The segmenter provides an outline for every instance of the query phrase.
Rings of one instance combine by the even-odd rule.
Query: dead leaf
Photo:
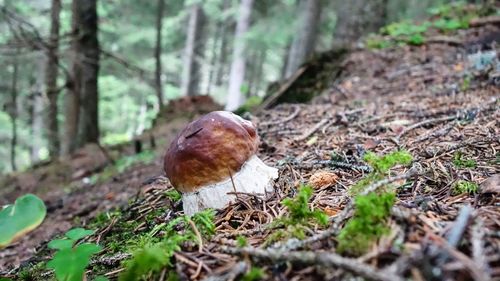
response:
[[[364,149],[366,150],[370,150],[378,146],[380,142],[380,140],[372,139],[367,139],[363,144]]]
[[[484,194],[484,193],[488,193],[499,194],[500,192],[500,174],[495,174],[483,182],[480,187],[480,192]]]
[[[325,215],[332,216],[336,216],[339,212],[339,210],[337,209],[332,208],[328,207],[324,208],[323,211],[327,214]]]
[[[336,183],[338,177],[335,173],[327,171],[318,171],[311,176],[309,180],[309,183],[313,188],[318,189],[322,187]]]

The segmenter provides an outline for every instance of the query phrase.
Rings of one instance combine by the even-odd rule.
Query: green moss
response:
[[[181,200],[181,194],[177,191],[173,189],[173,190],[166,191],[165,194],[168,198],[170,198],[173,202],[177,202],[177,201]]]
[[[373,193],[363,196],[357,196],[355,199],[355,212],[354,216],[341,231],[337,238],[338,242],[337,251],[340,253],[344,253],[357,256],[361,255],[367,252],[375,241],[383,235],[389,232],[389,228],[385,225],[390,215],[390,211],[395,199],[395,193],[389,192],[380,194]]]
[[[243,276],[241,280],[244,281],[256,281],[261,280],[265,278],[265,273],[263,269],[258,267],[251,267],[251,269]]]
[[[251,112],[257,108],[263,101],[263,98],[258,96],[251,96],[246,100],[244,104],[234,111],[234,113],[240,115],[246,112]]]
[[[406,165],[412,163],[412,156],[406,151],[395,151],[382,156],[379,156],[371,152],[367,152],[363,159],[373,168],[372,172],[362,179],[350,189],[350,194],[355,196],[355,213],[337,237],[338,243],[337,252],[358,256],[367,252],[372,244],[389,230],[386,224],[390,215],[390,211],[395,201],[395,194],[390,187],[386,187],[376,192],[372,192],[366,195],[358,195],[368,186],[388,176],[390,169],[399,164]]]
[[[275,220],[271,227],[277,228],[280,227],[285,227],[277,230],[267,238],[265,244],[267,245],[285,238],[295,237],[296,238],[302,239],[306,236],[305,231],[314,223],[324,226],[328,225],[328,216],[323,211],[309,208],[309,202],[314,190],[309,186],[301,186],[298,191],[297,195],[293,198],[286,198],[281,203],[286,207],[288,211],[285,216]]]
[[[452,162],[455,167],[460,168],[476,168],[477,164],[473,159],[466,159],[464,158],[462,153],[458,151],[454,154]]]
[[[478,184],[473,182],[463,180],[459,180],[452,186],[451,193],[454,196],[466,193],[470,194],[474,194],[478,192],[479,188]]]
[[[411,155],[406,151],[402,150],[398,151],[392,152],[383,156],[378,156],[372,152],[367,152],[364,157],[364,160],[373,168],[373,172],[370,173],[350,188],[349,193],[353,196],[358,194],[364,190],[364,188],[382,179],[387,176],[390,169],[396,165],[409,165],[413,159]]]
[[[122,275],[120,275],[119,280],[124,281],[140,280],[144,275],[152,273],[153,274],[157,273],[164,268],[169,268],[173,266],[171,259],[174,253],[180,250],[182,244],[189,241],[196,243],[198,242],[197,230],[204,238],[209,237],[215,233],[215,227],[214,220],[215,212],[212,210],[206,210],[190,217],[186,216],[181,216],[171,220],[168,224],[164,223],[157,225],[148,233],[143,235],[136,241],[129,246],[133,251],[133,257],[123,263],[126,269]],[[156,236],[161,233],[164,236]],[[193,229],[193,224],[196,229]]]
[[[236,238],[236,240],[238,247],[246,247],[248,245],[248,241],[247,241],[246,237],[242,236],[243,235],[238,235]]]

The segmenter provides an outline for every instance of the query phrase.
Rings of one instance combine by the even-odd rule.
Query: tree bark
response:
[[[378,31],[386,22],[387,0],[370,0],[372,1],[358,0],[345,1],[343,0],[336,0],[335,5],[337,13],[337,24],[334,33],[333,48],[340,48],[347,47],[364,35]]]
[[[162,27],[164,8],[165,5],[164,0],[158,0],[157,8],[156,29],[156,44],[154,54],[156,62],[155,75],[155,88],[158,100],[158,108],[161,109],[164,103],[163,98],[163,94],[161,77],[162,71],[161,57],[162,49]]]
[[[11,104],[10,113],[12,129],[11,147],[10,152],[10,159],[12,171],[17,171],[16,158],[17,136],[17,117],[18,113],[17,106],[17,96],[18,62],[17,53],[11,66],[13,66],[13,70],[11,84]]]
[[[74,79],[81,79],[80,104],[80,111],[77,142],[78,148],[88,143],[98,143],[99,139],[98,102],[98,83],[99,61],[98,25],[97,4],[97,0],[73,0],[76,4],[75,8],[77,24],[77,44],[79,45],[77,57],[81,66],[81,75]]]
[[[49,155],[53,159],[58,157],[60,150],[59,129],[57,116],[58,114],[58,103],[57,105],[58,97],[57,83],[58,71],[58,59],[59,29],[59,17],[61,9],[61,0],[52,0],[50,36],[47,52],[47,63],[45,71],[46,96],[48,101],[48,104],[45,115],[46,119],[45,123],[46,129],[45,129],[48,142]]]
[[[246,60],[245,53],[245,42],[243,36],[249,29],[253,0],[241,0],[239,13],[236,27],[231,68],[229,78],[229,83],[228,96],[226,106],[226,110],[234,110],[244,103],[244,98],[241,89],[244,81]]]
[[[80,116],[80,107],[81,77],[82,67],[80,58],[81,54],[81,48],[79,41],[80,34],[79,29],[78,1],[73,0],[72,5],[72,31],[71,54],[71,80],[69,83],[65,100],[65,121],[64,126],[65,131],[63,140],[62,155],[69,155],[77,149],[77,143],[78,127]]]
[[[181,93],[185,96],[193,96],[199,94],[200,70],[200,61],[203,57],[203,29],[205,17],[201,4],[197,3],[192,5],[190,9],[189,21],[188,25],[186,43],[184,51],[183,64],[183,72],[181,86]]]
[[[314,53],[320,18],[321,5],[320,0],[302,0],[299,4],[299,24],[296,35],[294,37],[288,57],[288,61],[285,73],[285,78],[288,78],[295,73],[302,63],[306,61],[308,57]]]
[[[31,121],[31,136],[32,138],[30,142],[30,157],[31,163],[37,163],[40,159],[40,150],[43,146],[44,122],[44,110],[45,108],[43,95],[46,91],[45,88],[46,84],[45,83],[46,79],[45,76],[46,72],[47,58],[46,54],[41,51],[36,53],[36,70],[34,73],[34,81],[32,85],[31,97],[32,103],[30,115],[32,116]]]

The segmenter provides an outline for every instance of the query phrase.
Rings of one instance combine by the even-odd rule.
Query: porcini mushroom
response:
[[[176,137],[171,143],[164,159],[164,169],[168,178],[176,190],[182,194],[183,207],[185,214],[190,215],[207,208],[221,209],[225,207],[236,199],[234,192],[240,192],[264,195],[273,191],[272,181],[279,176],[277,169],[268,166],[261,161],[256,155],[259,143],[259,137],[252,123],[230,112],[224,111],[214,111],[203,116],[187,125]]]

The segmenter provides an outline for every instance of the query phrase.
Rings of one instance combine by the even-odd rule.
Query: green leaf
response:
[[[96,281],[108,281],[109,279],[103,276],[98,276],[93,280]]]
[[[46,208],[44,202],[36,196],[32,194],[27,194],[20,197],[16,200],[14,205],[8,205],[0,211],[0,235],[0,249],[6,247],[15,240],[34,229],[41,224],[45,217],[46,213]]]
[[[52,260],[47,263],[47,268],[54,269],[56,277],[59,281],[81,281],[84,275],[85,269],[88,265],[90,261],[90,257],[101,250],[101,247],[95,244],[88,243],[84,243],[74,248],[64,249],[57,252]]]
[[[66,249],[72,248],[73,244],[73,242],[72,240],[64,239],[55,239],[57,240],[53,240],[48,243],[48,248],[53,249],[61,250]]]
[[[83,238],[93,234],[95,232],[92,230],[88,230],[81,228],[75,228],[73,229],[72,229],[67,232],[66,232],[65,236],[74,241],[77,241]]]

